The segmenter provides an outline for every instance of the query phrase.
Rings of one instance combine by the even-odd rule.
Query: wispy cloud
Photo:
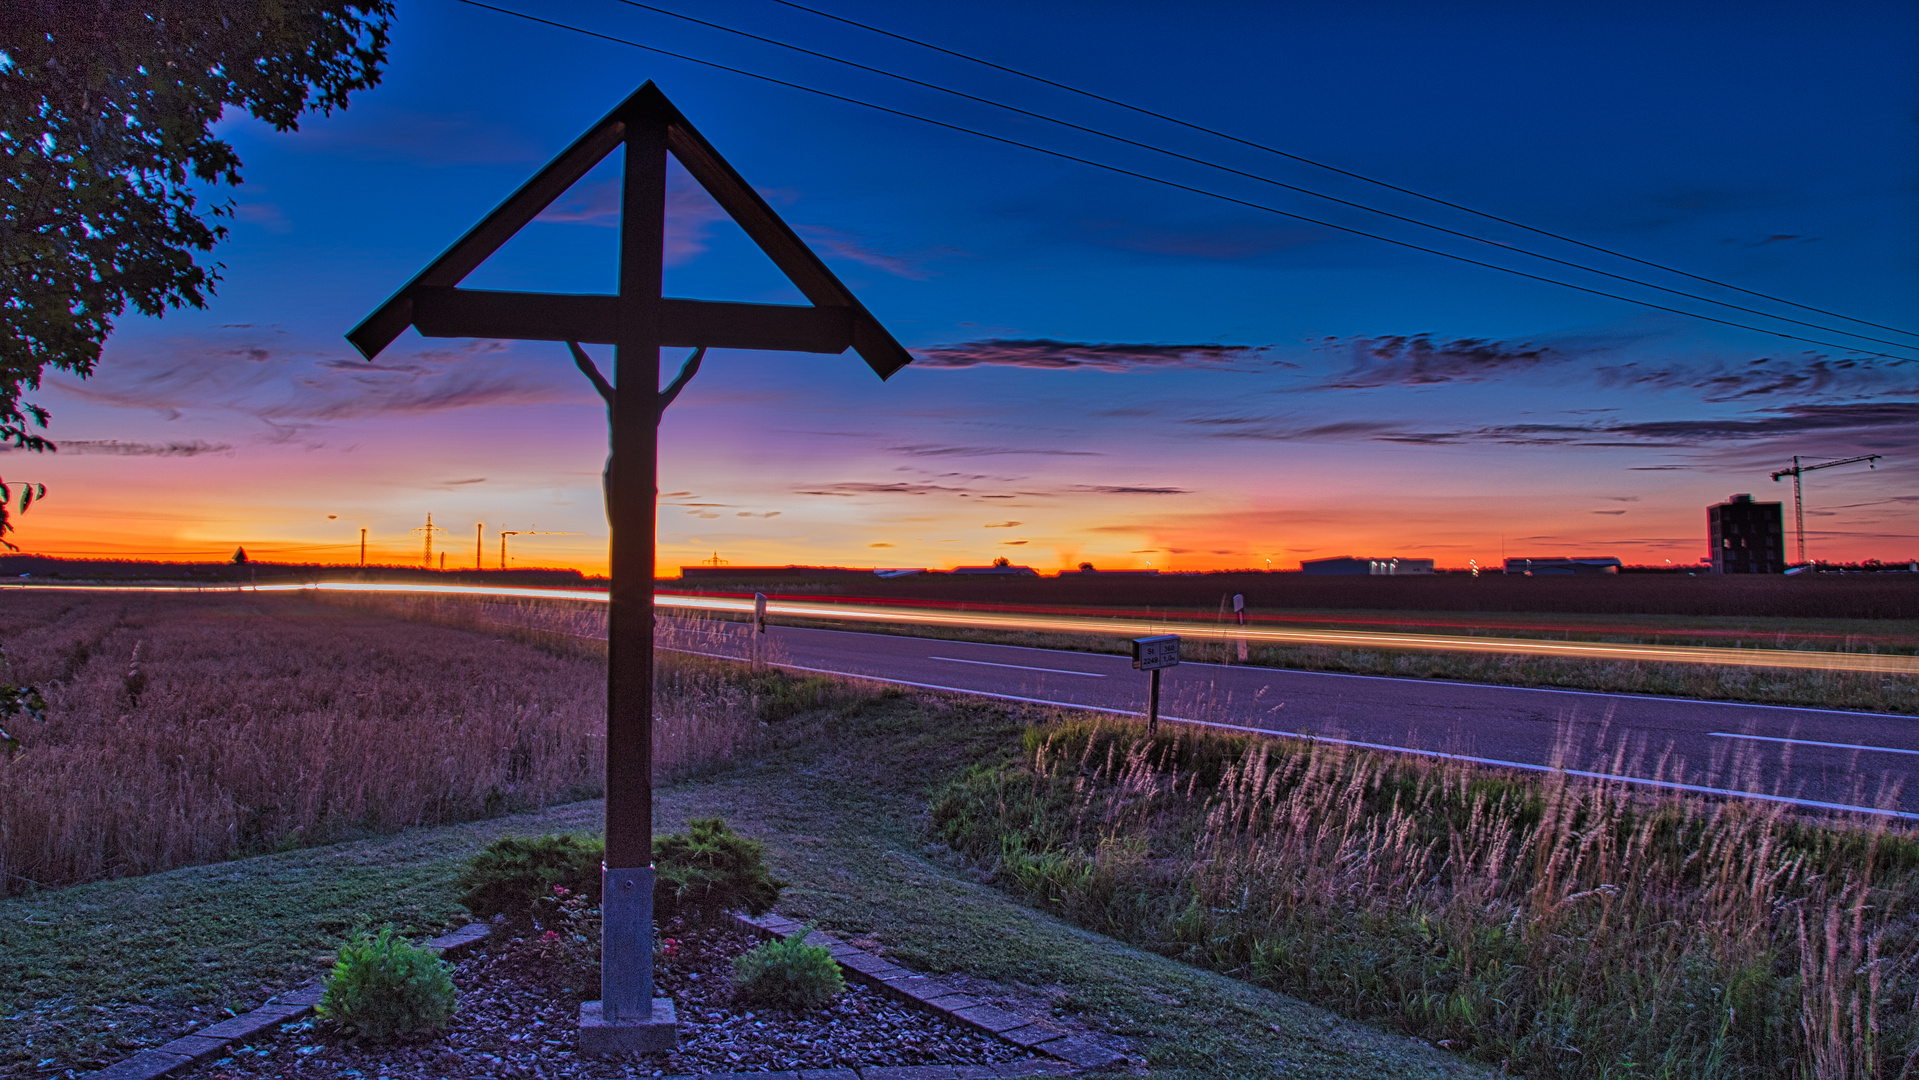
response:
[[[57,444],[59,453],[85,455],[172,457],[188,457],[229,452],[233,449],[231,444],[192,440],[155,443],[114,440],[62,440]],[[12,451],[15,447],[8,445],[0,449]]]
[[[927,444],[888,447],[886,452],[927,457],[952,456],[972,457],[1018,455],[1063,456],[1103,456],[1099,452],[1082,450],[1027,448],[1004,446],[974,446]]]
[[[1191,493],[1188,489],[1172,487],[1129,486],[1125,485],[1074,485],[1066,489],[1074,492],[1119,495],[1176,495]]]
[[[690,262],[708,250],[714,228],[728,217],[725,212],[684,169],[673,163],[668,172],[663,249],[665,264],[676,267]],[[622,182],[616,177],[583,180],[561,196],[535,219],[539,222],[613,228],[620,223]]]
[[[823,254],[873,267],[893,275],[911,280],[925,280],[933,276],[918,260],[882,251],[867,241],[852,234],[826,226],[801,224],[794,229]]]
[[[1050,369],[1084,368],[1107,371],[1122,371],[1149,368],[1226,369],[1258,360],[1264,367],[1292,365],[1266,357],[1264,347],[1211,344],[1149,344],[1068,342],[1049,339],[985,339],[977,341],[918,350],[915,354],[917,366],[935,368],[965,368],[990,365]]]
[[[117,353],[88,381],[57,375],[48,381],[68,395],[103,405],[152,411],[170,419],[199,410],[240,413],[265,422],[282,434],[318,423],[384,415],[414,416],[476,406],[519,405],[580,398],[579,389],[512,363],[505,343],[484,341],[381,358],[373,363],[337,356],[318,356],[286,348],[275,331],[250,328],[205,339],[181,339],[155,349]]]
[[[1465,338],[1435,342],[1429,334],[1348,339],[1328,339],[1320,343],[1322,351],[1349,357],[1346,370],[1325,380],[1323,389],[1358,389],[1397,385],[1426,385],[1461,382],[1478,382],[1537,367],[1556,359],[1550,347],[1524,343],[1499,342],[1487,339]]]
[[[1815,435],[1845,438],[1870,437],[1879,446],[1919,446],[1919,401],[1799,405],[1730,417],[1630,422],[1607,421],[1492,425],[1434,430],[1391,421],[1348,421],[1325,424],[1299,424],[1282,417],[1194,417],[1184,423],[1218,429],[1207,433],[1210,438],[1274,441],[1361,439],[1415,445],[1493,444],[1519,446],[1691,448]],[[1636,471],[1676,471],[1683,465],[1635,466]]]

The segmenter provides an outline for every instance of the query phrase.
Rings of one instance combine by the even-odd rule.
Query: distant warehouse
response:
[[[1398,558],[1360,558],[1347,556],[1341,557],[1301,561],[1301,571],[1306,575],[1397,576],[1434,573],[1434,561],[1430,559]]]
[[[1617,557],[1551,557],[1547,558],[1509,558],[1504,561],[1505,573],[1529,576],[1558,576],[1616,574],[1620,572],[1622,563]]]

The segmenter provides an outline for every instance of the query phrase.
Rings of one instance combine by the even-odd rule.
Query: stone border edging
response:
[[[806,941],[827,947],[836,960],[857,979],[933,1014],[1055,1059],[1048,1062],[1011,1063],[997,1066],[893,1066],[701,1075],[704,1080],[1004,1080],[1062,1076],[1080,1069],[1097,1069],[1125,1063],[1124,1056],[1063,1031],[1043,1021],[1031,1021],[993,1007],[817,930]],[[323,979],[316,979],[274,997],[260,1007],[135,1054],[108,1067],[80,1075],[88,1080],[155,1080],[204,1061],[276,1025],[296,1019],[315,1008],[323,996]],[[426,942],[424,946],[451,960],[469,951],[490,934],[489,924],[472,923]],[[733,916],[742,927],[760,935],[784,937],[803,928],[803,923],[770,913],[760,917]]]
[[[232,1043],[249,1039],[274,1026],[300,1017],[318,1005],[323,995],[323,979],[315,979],[293,990],[277,995],[260,1007],[173,1040],[158,1047],[143,1050],[104,1069],[80,1075],[88,1080],[154,1080],[213,1057],[226,1050]],[[473,923],[431,940],[423,945],[448,960],[469,951],[488,935],[489,927],[484,923]]]
[[[909,970],[815,929],[804,941],[826,947],[840,966],[856,978],[899,999],[948,1020],[972,1028],[1012,1044],[1055,1059],[1075,1069],[1100,1069],[1125,1064],[1126,1056],[1074,1036],[1044,1021],[1032,1021],[986,1004],[922,974]],[[973,1080],[975,1069],[996,1067],[915,1066],[860,1069],[860,1080]],[[804,923],[770,912],[761,916],[732,916],[744,928],[764,936],[784,937],[803,929]],[[801,1072],[792,1074],[740,1074],[758,1078],[779,1077],[783,1080],[852,1080],[850,1070]],[[1027,1065],[1028,1072],[995,1075],[1036,1075]]]

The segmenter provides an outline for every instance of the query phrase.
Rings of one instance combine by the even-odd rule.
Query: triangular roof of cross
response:
[[[771,349],[824,353],[854,349],[884,380],[912,359],[815,254],[650,81],[603,118],[346,336],[365,357],[373,359],[411,324],[426,336],[502,338],[613,343],[619,339],[616,296],[479,291],[454,287],[624,141],[630,123],[665,124],[669,151],[803,294],[813,306],[728,303],[667,298],[661,301],[661,346]]]

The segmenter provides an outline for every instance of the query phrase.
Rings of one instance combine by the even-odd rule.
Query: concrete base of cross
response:
[[[655,997],[652,1002],[652,1011],[650,1019],[610,1022],[604,1018],[602,1001],[590,1001],[582,1003],[580,1015],[580,1053],[596,1055],[611,1055],[670,1051],[677,1047],[676,1013],[673,1000]]]

